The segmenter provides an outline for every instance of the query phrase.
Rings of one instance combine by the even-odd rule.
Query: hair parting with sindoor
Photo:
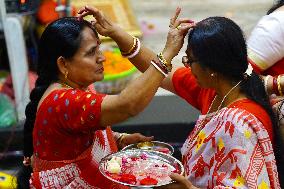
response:
[[[39,58],[37,67],[37,71],[38,77],[36,81],[35,88],[31,92],[30,97],[30,101],[26,107],[25,113],[26,115],[26,119],[24,125],[24,157],[31,157],[33,154],[33,134],[32,136],[35,121],[38,104],[44,93],[51,83],[58,81],[58,77],[59,71],[57,65],[57,59],[61,56],[67,59],[72,58],[80,47],[81,39],[82,38],[81,34],[84,28],[88,27],[92,29],[98,38],[97,33],[90,23],[84,20],[80,21],[73,17],[65,17],[57,20],[49,24],[43,32],[39,42]],[[22,189],[29,188],[29,181],[32,171],[32,167],[23,165],[17,174],[17,188]]]
[[[204,68],[209,68],[215,72],[220,73],[230,80],[235,83],[242,80],[240,87],[242,92],[249,98],[264,108],[270,117],[273,125],[273,131],[275,143],[274,146],[274,151],[276,158],[279,177],[282,187],[284,178],[283,176],[284,170],[280,163],[284,162],[283,156],[281,150],[284,147],[280,135],[280,129],[275,115],[270,104],[269,98],[266,93],[262,79],[254,72],[248,77],[243,77],[248,67],[246,42],[242,31],[238,25],[228,18],[222,17],[209,17],[197,23],[196,27],[190,31],[188,41],[188,49],[191,51],[194,58]]]

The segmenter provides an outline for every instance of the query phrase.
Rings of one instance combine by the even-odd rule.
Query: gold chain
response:
[[[217,107],[219,108],[215,111],[213,116],[215,116],[219,111],[223,104],[223,103],[229,94],[242,82],[242,80],[240,81],[227,92],[226,95],[225,94],[219,106]],[[217,96],[217,94],[212,101],[208,110],[207,113],[206,113],[204,118],[199,125],[201,125],[201,127],[206,120],[209,113],[210,112],[214,102]],[[204,128],[205,124],[201,129],[200,127],[200,130]],[[190,143],[191,143],[194,141],[192,140]],[[195,137],[197,136],[193,137],[193,138],[197,138]],[[198,133],[201,131],[197,132]]]
[[[73,87],[72,87],[66,83],[61,81],[56,82],[58,83],[62,86],[61,87],[72,89],[76,89]],[[86,90],[83,91],[89,92],[91,91],[87,88]]]

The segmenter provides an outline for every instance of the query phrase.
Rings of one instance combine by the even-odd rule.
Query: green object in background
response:
[[[116,54],[120,54],[121,56],[121,52],[119,48],[118,47],[114,47],[116,48],[113,48],[113,52]]]
[[[15,109],[13,104],[11,100],[4,94],[0,94],[0,128],[3,128],[10,127],[16,124],[17,121]]]
[[[135,67],[131,68],[131,69],[117,74],[109,75],[105,75],[103,82],[104,81],[111,81],[116,80],[122,78],[124,78],[131,75],[137,71],[137,69],[138,68]]]

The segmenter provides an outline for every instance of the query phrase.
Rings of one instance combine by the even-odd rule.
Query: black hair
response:
[[[281,162],[281,150],[283,146],[280,136],[280,129],[275,115],[270,104],[269,98],[266,93],[262,79],[254,72],[252,72],[251,76],[245,77],[244,74],[248,67],[247,50],[245,39],[242,31],[238,25],[228,18],[222,17],[210,17],[197,23],[195,28],[189,33],[188,44],[188,50],[191,50],[192,54],[199,64],[204,68],[209,68],[214,71],[223,75],[232,81],[237,82],[242,80],[240,87],[242,92],[249,98],[264,108],[270,117],[272,122],[275,142],[274,150],[276,158],[279,175],[283,174],[283,171],[279,165],[283,160]]]
[[[268,15],[273,12],[280,7],[284,5],[284,0],[279,0],[268,10],[267,15]]]
[[[61,56],[67,59],[72,58],[80,47],[82,38],[81,34],[84,28],[88,27],[92,29],[98,38],[97,33],[90,23],[84,20],[81,21],[76,18],[72,17],[65,17],[54,21],[48,25],[42,34],[39,43],[39,52],[37,70],[38,77],[36,81],[35,88],[31,92],[30,97],[30,101],[26,107],[25,113],[26,115],[26,119],[24,125],[24,157],[31,157],[33,154],[33,138],[32,134],[36,117],[37,107],[39,102],[47,88],[54,82],[58,81],[59,70],[57,66],[57,59]],[[29,188],[29,179],[31,175],[32,171],[31,166],[24,166],[19,170],[17,176],[17,188]]]

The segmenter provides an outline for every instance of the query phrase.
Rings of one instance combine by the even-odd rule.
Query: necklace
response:
[[[56,82],[61,85],[61,87],[65,88],[74,89],[76,88],[72,87],[66,83],[61,81]],[[83,91],[90,92],[88,88],[84,90],[82,88]],[[81,90],[81,89],[80,88],[80,90]]]
[[[242,80],[240,81],[227,92],[224,96],[219,106],[218,107],[216,112],[218,112],[219,111],[223,104],[223,103],[229,94],[242,82]],[[212,102],[208,111],[206,114],[208,114],[209,113],[213,103],[217,95],[216,95]]]
[[[217,96],[216,94],[214,98],[215,99],[213,99],[207,112],[205,116],[201,122],[199,124],[198,121],[194,129],[190,135],[188,142],[186,140],[186,145],[185,149],[186,149],[185,153],[182,155],[187,156],[188,156],[190,150],[193,144],[193,142],[198,140],[198,138],[197,136],[205,126],[204,122],[205,122],[209,113],[210,112],[214,102]],[[223,98],[220,104],[217,109],[214,113],[212,117],[214,117],[219,111],[228,95],[243,81],[241,80],[226,93]]]
[[[58,83],[61,88],[75,89],[73,88],[75,87],[72,87],[66,83],[59,80],[57,83]]]
[[[197,136],[199,133],[205,126],[204,122],[206,121],[208,115],[211,110],[213,104],[217,96],[217,94],[212,101],[208,110],[206,114],[205,115],[205,116],[201,122],[196,124],[196,128],[193,130],[197,130],[195,131],[197,132],[193,131],[194,136],[190,137],[191,138],[188,142],[188,145],[186,146],[191,146],[193,142],[194,142],[196,138],[197,140]],[[224,96],[220,104],[217,109],[214,113],[212,117],[214,117],[219,111],[228,95],[242,82],[242,80],[240,81],[227,92]]]

